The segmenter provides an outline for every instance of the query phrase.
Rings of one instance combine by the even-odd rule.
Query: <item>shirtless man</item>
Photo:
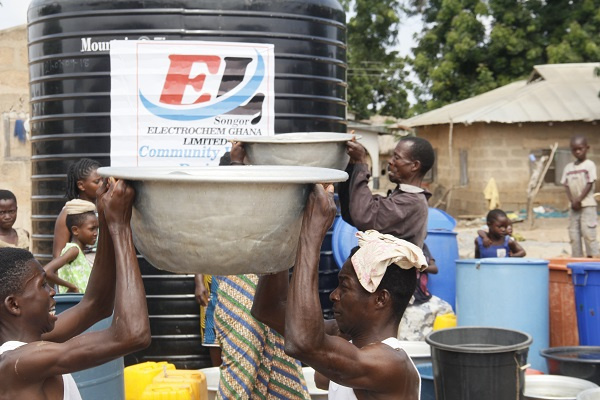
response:
[[[69,373],[93,367],[146,347],[150,344],[150,332],[145,295],[131,234],[130,221],[134,196],[134,191],[124,180],[101,186],[97,202],[100,226],[98,251],[90,278],[88,289],[80,303],[55,317],[55,291],[48,285],[43,268],[28,251],[16,249],[0,249],[0,396],[0,400],[13,400],[18,399],[37,400],[82,399]],[[94,323],[111,315],[114,303],[114,313],[111,326],[105,330],[81,334]]]
[[[399,322],[416,286],[416,275],[412,265],[425,266],[423,252],[416,246],[388,235],[384,237],[375,231],[359,242],[361,247],[344,265],[339,274],[339,285],[331,295],[335,320],[323,321],[318,293],[318,267],[321,244],[336,214],[331,186],[326,193],[321,185],[316,185],[309,197],[304,215],[294,272],[286,298],[287,272],[262,276],[258,286],[252,313],[258,319],[284,334],[286,353],[313,367],[317,372],[315,380],[320,388],[329,385],[329,399],[390,399],[417,400],[420,395],[420,377],[409,356],[400,348],[396,339]],[[375,260],[382,251],[392,253],[391,261]],[[412,256],[410,261],[403,257],[395,257],[400,250]],[[339,334],[351,339],[350,343]]]

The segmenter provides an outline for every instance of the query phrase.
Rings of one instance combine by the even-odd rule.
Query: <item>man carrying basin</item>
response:
[[[318,268],[321,244],[336,214],[332,186],[325,190],[320,184],[315,186],[309,197],[304,214],[293,276],[288,290],[288,271],[260,277],[252,311],[255,317],[285,335],[285,352],[317,370],[315,378],[320,388],[329,379],[329,399],[396,399],[417,400],[420,395],[420,377],[411,359],[400,347],[396,337],[400,319],[415,289],[416,281],[415,265],[419,269],[427,267],[421,249],[406,241],[372,231],[360,233],[359,248],[345,263],[339,274],[339,285],[331,294],[335,320],[323,321],[318,292]]]
[[[359,143],[352,141],[347,142],[347,152],[351,158],[346,171],[349,175],[349,179],[339,184],[338,188],[342,217],[346,222],[354,226],[359,230],[373,229],[408,241],[422,248],[427,233],[428,199],[432,196],[429,192],[420,187],[424,176],[434,164],[435,156],[432,146],[427,140],[417,137],[408,137],[399,141],[388,163],[388,176],[390,181],[398,185],[387,197],[372,193],[368,186],[370,174],[366,159],[366,149]]]
[[[100,235],[97,254],[87,290],[80,303],[55,317],[55,291],[48,285],[43,268],[28,251],[16,249],[0,249],[0,396],[1,400],[25,399],[29,400],[44,399],[82,399],[70,373],[93,367],[146,347],[150,344],[150,332],[145,295],[132,238],[130,223],[134,193],[133,188],[122,181],[111,179],[100,187],[97,202],[100,226]],[[96,322],[111,315],[114,306],[112,325],[104,330],[81,334]]]

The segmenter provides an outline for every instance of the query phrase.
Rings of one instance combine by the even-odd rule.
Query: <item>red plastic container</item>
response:
[[[575,346],[579,346],[579,338],[573,281],[571,275],[571,270],[566,267],[566,264],[580,262],[595,262],[600,261],[600,259],[582,258],[553,258],[549,260],[549,300],[550,322],[550,347]]]

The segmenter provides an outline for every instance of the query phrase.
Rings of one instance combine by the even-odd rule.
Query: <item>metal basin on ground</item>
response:
[[[348,177],[345,172],[331,169],[291,166],[233,166],[229,167],[108,167],[98,169],[98,173],[105,177],[112,176],[132,181],[136,194],[132,217],[132,226],[135,244],[139,252],[157,268],[177,273],[204,273],[216,275],[226,275],[250,273],[271,273],[290,268],[294,262],[304,208],[312,183],[345,181]]]
[[[548,369],[550,374],[554,374],[575,377],[591,381],[600,385],[600,346],[566,346],[543,349],[540,354],[546,358]]]
[[[271,136],[248,137],[232,138],[232,140],[243,142],[249,163],[256,165],[290,165],[329,168],[344,170],[348,163],[349,157],[346,153],[346,142],[355,137],[360,139],[360,136],[350,134],[326,132],[302,132],[300,133],[290,133]]]
[[[525,400],[576,400],[578,394],[588,389],[596,388],[598,386],[592,382],[578,378],[556,375],[526,375],[525,380],[525,390],[524,392]]]

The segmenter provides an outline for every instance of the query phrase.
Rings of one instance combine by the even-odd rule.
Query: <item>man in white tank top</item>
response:
[[[268,324],[285,336],[285,352],[317,370],[315,379],[319,387],[326,388],[329,384],[329,399],[341,400],[388,399],[418,400],[420,396],[420,377],[411,359],[400,347],[396,338],[400,319],[414,292],[416,285],[415,267],[423,270],[427,266],[421,248],[389,235],[382,235],[375,231],[359,232],[359,249],[345,263],[339,274],[339,285],[331,295],[335,320],[323,321],[318,292],[318,267],[321,244],[336,214],[332,187],[325,189],[320,185],[316,185],[306,205],[292,281],[287,292],[287,272],[261,277],[252,311],[256,318]]]
[[[0,400],[25,399],[29,400],[48,399],[81,400],[80,394],[70,373],[99,365],[148,346],[150,342],[150,333],[145,295],[131,234],[130,221],[134,196],[133,188],[122,181],[113,181],[100,187],[97,202],[101,229],[97,254],[86,292],[80,303],[59,315],[55,315],[55,291],[48,285],[43,268],[28,251],[19,249],[0,249],[0,351]],[[96,322],[111,315],[114,306],[113,323],[106,330],[80,334]]]

